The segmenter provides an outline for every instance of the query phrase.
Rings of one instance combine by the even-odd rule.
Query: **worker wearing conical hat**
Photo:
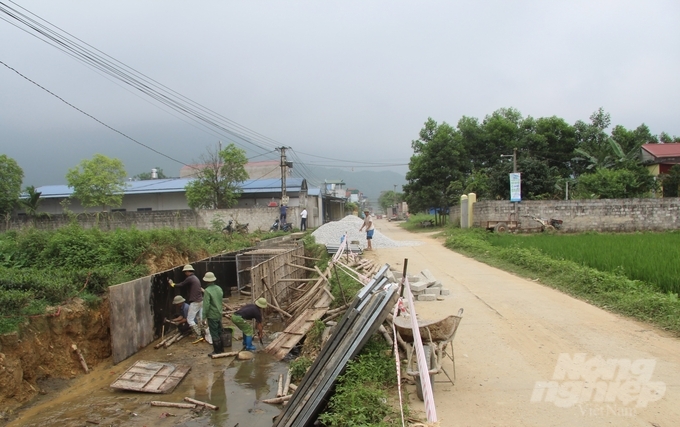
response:
[[[223,292],[221,288],[216,285],[216,278],[213,272],[207,272],[202,280],[207,284],[204,292],[203,307],[203,313],[208,323],[209,333],[212,339],[213,352],[208,355],[220,354],[224,352],[224,344],[222,340],[222,334],[223,330],[222,321],[222,308]]]
[[[249,320],[255,319],[258,332],[258,337],[262,340],[263,334],[262,312],[267,306],[267,302],[265,298],[258,298],[254,304],[247,304],[238,310],[232,315],[231,320],[243,333],[243,345],[245,350],[252,351],[256,350],[256,348],[252,343],[254,331]]]
[[[169,286],[181,288],[186,286],[188,289],[188,296],[189,310],[187,320],[189,325],[199,339],[203,335],[200,326],[197,324],[201,322],[200,313],[203,303],[203,292],[201,287],[200,280],[196,277],[194,267],[190,264],[186,264],[183,269],[186,279],[179,283],[174,283],[172,279],[168,279]]]

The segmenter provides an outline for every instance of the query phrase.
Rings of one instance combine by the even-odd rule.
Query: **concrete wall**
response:
[[[172,305],[173,298],[178,295],[188,298],[188,290],[183,287],[169,287],[168,278],[179,284],[186,277],[182,270],[183,266],[176,266],[175,268],[108,288],[110,311],[111,344],[114,363],[118,363],[139,351],[161,335],[164,318],[173,318],[176,314]],[[230,253],[222,254],[191,263],[195,269],[196,276],[202,279],[207,271],[213,272],[217,278],[216,284],[222,288],[224,297],[231,296],[231,288],[237,284],[236,255],[244,251],[236,251]],[[173,332],[175,327],[166,327],[166,333]]]
[[[140,230],[146,230],[166,227],[179,229],[191,227],[212,229],[214,221],[226,224],[230,218],[240,223],[248,223],[250,231],[260,230],[268,231],[275,219],[279,217],[279,207],[257,207],[217,210],[211,210],[139,211],[115,212],[80,214],[76,214],[75,218],[83,227],[88,228],[98,227],[104,230],[135,227]],[[42,218],[34,221],[24,216],[13,218],[9,223],[5,222],[0,226],[2,229],[17,230],[34,225],[39,229],[55,229],[67,225],[71,222],[71,217],[61,214],[55,214],[48,218]],[[308,227],[313,228],[321,225],[316,198],[308,198]],[[288,222],[292,222],[299,229],[301,207],[295,206],[288,209]]]
[[[145,277],[133,281],[109,287],[110,319],[112,354],[114,364],[118,363],[143,348],[154,340],[154,332],[153,311],[149,301],[151,301],[151,277]]]
[[[572,232],[594,231],[607,232],[621,232],[674,230],[680,228],[680,198],[664,198],[660,199],[614,199],[592,200],[548,201],[524,201],[517,204],[517,213],[523,227],[538,227],[540,223],[521,215],[530,215],[546,218],[552,218],[564,220],[561,231]],[[480,227],[487,221],[507,220],[513,211],[513,204],[508,201],[478,201],[474,206],[473,226]]]

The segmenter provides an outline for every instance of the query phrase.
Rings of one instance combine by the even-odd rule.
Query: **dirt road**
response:
[[[669,427],[680,425],[680,340],[652,326],[615,315],[537,283],[482,264],[445,248],[441,241],[427,235],[406,232],[395,223],[377,220],[376,224],[379,231],[395,240],[421,240],[424,245],[391,249],[379,249],[366,255],[401,269],[404,258],[408,258],[408,271],[414,275],[426,268],[452,292],[444,301],[416,302],[419,318],[440,318],[464,308],[464,316],[454,342],[457,376],[456,384],[435,382],[434,389],[438,417],[441,426],[643,426]],[[423,411],[423,405],[415,395],[415,387],[409,385],[411,409]],[[435,376],[436,381],[445,380],[444,374]],[[451,361],[444,365],[451,371]]]

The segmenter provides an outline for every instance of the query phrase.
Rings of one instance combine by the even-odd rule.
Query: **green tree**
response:
[[[73,188],[73,197],[79,200],[83,207],[90,207],[101,206],[104,211],[109,207],[117,207],[122,204],[123,192],[125,188],[125,179],[127,175],[121,160],[110,158],[101,154],[95,154],[91,160],[84,160],[76,167],[69,170],[66,176],[69,187]]]
[[[193,209],[225,209],[235,205],[241,192],[240,184],[249,178],[245,168],[247,160],[244,150],[240,149],[232,143],[222,150],[208,148],[207,153],[201,156],[200,160],[203,165],[197,172],[195,178],[186,185],[186,195],[189,206]]]
[[[403,201],[403,193],[398,193],[392,190],[388,190],[390,191],[385,191],[380,194],[378,201],[378,203],[381,208],[386,214],[391,213],[387,210],[399,202]]]
[[[549,167],[547,162],[528,157],[520,157],[517,162],[518,172],[521,172],[521,192],[522,200],[528,200],[547,199],[552,198],[555,191],[555,185],[559,177],[557,169]],[[492,198],[510,200],[509,175],[513,169],[512,163],[507,161],[489,170],[489,187]]]
[[[578,179],[576,198],[587,198],[591,197],[611,199],[645,197],[654,189],[655,182],[653,178],[644,166],[640,166],[632,169],[615,169],[599,168],[593,173],[582,174]]]
[[[17,203],[21,193],[21,187],[24,175],[23,171],[15,160],[4,154],[0,156],[0,214],[5,215],[10,214]]]
[[[680,136],[672,136],[666,133],[667,132],[662,132],[659,136],[659,142],[664,143],[680,143]]]
[[[663,188],[663,197],[680,197],[680,165],[674,165],[668,172],[667,174],[662,174],[660,177],[661,184]]]
[[[644,123],[634,130],[631,131],[620,125],[615,126],[612,132],[611,136],[614,141],[616,141],[624,152],[628,153],[635,150],[639,156],[639,150],[642,145],[648,143],[657,143],[658,139],[656,136],[652,135],[648,127]]]
[[[590,124],[579,120],[574,124],[576,140],[576,155],[573,160],[573,168],[576,176],[598,167],[606,167],[611,151],[610,136],[606,133],[606,129],[610,127],[611,121],[610,114],[605,112],[601,107],[590,116]]]
[[[152,173],[150,172],[144,172],[138,174],[133,177],[134,180],[151,180],[152,178]],[[169,177],[164,174],[164,173],[162,169],[163,168],[155,167],[157,171],[157,179],[166,179]]]
[[[420,139],[411,142],[414,153],[410,160],[409,169],[406,175],[407,184],[403,186],[404,197],[412,212],[424,211],[430,208],[436,208],[440,214],[438,221],[442,220],[449,207],[456,203],[455,196],[450,190],[450,184],[456,181],[463,181],[469,170],[470,165],[462,139],[456,130],[445,122],[439,125],[433,119],[429,118],[420,132]]]
[[[521,124],[522,132],[518,154],[521,158],[526,156],[532,159],[545,162],[548,167],[557,169],[560,175],[567,176],[571,174],[571,167],[570,162],[573,157],[576,146],[575,129],[561,118],[554,116],[536,119],[528,116]]]

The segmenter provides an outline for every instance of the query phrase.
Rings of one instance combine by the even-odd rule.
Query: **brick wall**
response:
[[[614,199],[592,200],[548,201],[524,201],[517,204],[517,216],[523,227],[539,227],[539,223],[522,215],[531,215],[543,218],[553,218],[563,220],[562,231],[573,232],[594,231],[609,232],[658,231],[680,229],[680,198],[665,198],[661,199]],[[474,206],[474,226],[479,227],[487,221],[508,220],[513,210],[513,204],[508,201],[478,201]]]
[[[267,231],[279,214],[279,207],[259,207],[233,209],[213,210],[199,210],[151,211],[131,212],[81,213],[74,216],[77,221],[85,228],[99,227],[104,230],[135,227],[140,230],[146,230],[165,227],[179,229],[191,227],[196,228],[212,228],[214,224],[221,223],[225,225],[230,218],[241,224],[248,223],[250,232],[259,229]],[[58,214],[35,220],[35,226],[39,229],[56,229],[69,224],[71,220],[70,216]],[[32,225],[33,221],[26,217],[15,217],[11,221],[3,223],[1,227],[5,230],[18,230]],[[293,223],[294,227],[299,228],[299,214],[302,208],[296,207],[289,207],[287,214],[287,221]],[[314,227],[321,224],[314,224],[316,218],[308,217],[309,226]]]

